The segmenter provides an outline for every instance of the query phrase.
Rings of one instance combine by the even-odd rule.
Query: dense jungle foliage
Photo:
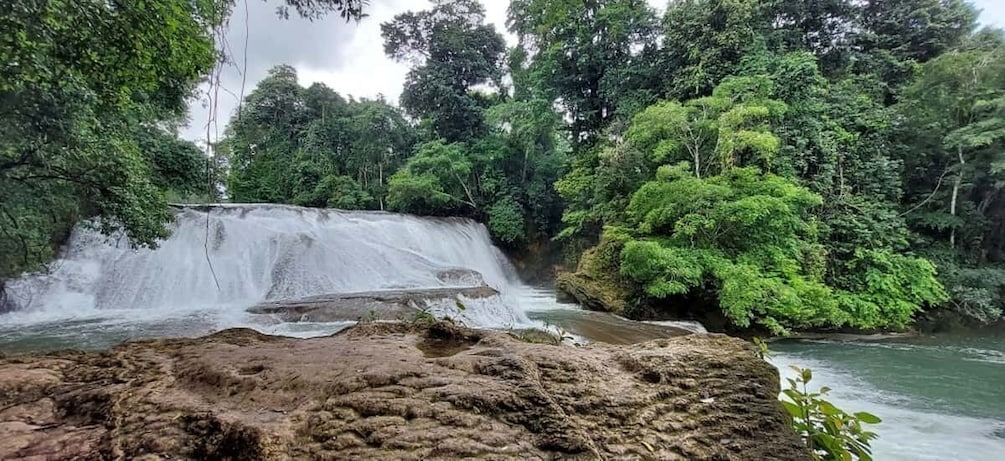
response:
[[[965,0],[676,0],[659,13],[644,0],[511,0],[507,25],[515,47],[487,19],[478,0],[433,0],[428,10],[405,12],[381,26],[386,57],[411,66],[398,107],[384,100],[348,100],[322,84],[300,85],[294,67],[279,65],[251,91],[232,118],[211,162],[194,145],[176,139],[187,99],[217,59],[211,29],[225,23],[231,3],[219,0],[15,1],[0,7],[0,98],[0,207],[0,279],[42,267],[75,221],[99,215],[106,230],[122,228],[139,244],[153,244],[165,234],[168,198],[216,194],[236,202],[270,202],[475,218],[484,222],[500,244],[516,250],[548,239],[563,245],[571,267],[585,254],[581,266],[621,287],[630,310],[684,305],[719,311],[737,327],[757,326],[779,333],[794,328],[896,329],[908,326],[924,312],[950,311],[982,323],[999,319],[1005,299],[1005,38],[1000,30],[977,27],[977,10]],[[281,16],[319,17],[328,11],[359,18],[364,1],[278,1]]]

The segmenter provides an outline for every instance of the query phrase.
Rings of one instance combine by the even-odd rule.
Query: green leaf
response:
[[[802,409],[797,405],[791,402],[785,401],[781,401],[781,403],[788,413],[790,415],[794,417],[802,417]]]
[[[858,412],[854,413],[854,417],[860,421],[867,424],[878,424],[882,422],[880,418],[870,413],[866,412]]]
[[[828,416],[838,416],[843,414],[843,412],[830,403],[826,401],[819,401],[819,407],[824,414]]]

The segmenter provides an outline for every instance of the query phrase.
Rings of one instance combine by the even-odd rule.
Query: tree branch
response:
[[[932,193],[921,202],[915,206],[908,210],[898,215],[898,217],[903,217],[915,211],[923,206],[932,200],[935,196],[939,190],[945,177],[949,172],[951,168],[946,168],[942,174],[938,179],[937,184],[935,188]]]

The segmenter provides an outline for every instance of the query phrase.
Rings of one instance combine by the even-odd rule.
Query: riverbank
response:
[[[108,457],[134,459],[194,458],[199,459],[456,459],[467,457],[486,459],[598,459],[809,459],[784,417],[776,397],[779,386],[777,373],[742,341],[718,335],[693,335],[630,346],[560,346],[524,343],[504,333],[463,329],[444,322],[425,327],[397,323],[360,324],[332,337],[305,339],[270,337],[248,330],[229,330],[202,338],[132,342],[99,353],[66,352],[10,357],[0,361],[0,459]]]
[[[879,329],[861,329],[848,326],[801,329],[790,329],[787,334],[780,336],[761,325],[753,324],[746,327],[739,327],[729,320],[716,304],[703,299],[680,299],[676,302],[633,298],[633,289],[629,283],[616,276],[617,270],[600,262],[593,254],[596,250],[589,250],[575,271],[562,271],[557,274],[554,284],[559,299],[577,304],[591,311],[614,313],[636,321],[691,321],[700,323],[710,331],[748,339],[756,337],[767,338],[771,341],[790,339],[823,339],[859,341],[877,341],[933,334],[960,334],[990,332],[1005,329],[1005,316],[989,323],[948,310],[935,308],[918,314],[911,323],[899,330]]]

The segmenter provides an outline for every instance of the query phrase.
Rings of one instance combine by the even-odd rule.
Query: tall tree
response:
[[[386,203],[387,181],[391,174],[406,162],[416,141],[415,131],[405,119],[399,110],[382,101],[361,101],[355,105],[351,126],[351,149],[353,161],[351,165],[347,165],[347,173],[355,172],[355,177],[362,187],[377,199],[379,209],[384,210]]]
[[[450,142],[456,142],[480,136],[485,133],[484,118],[485,99],[477,94],[475,87],[489,85],[501,88],[502,67],[506,43],[493,26],[484,24],[485,16],[484,8],[477,0],[433,0],[433,7],[429,10],[399,14],[390,22],[381,25],[385,54],[400,62],[410,62],[413,66],[407,77],[405,88],[400,103],[412,116],[425,120],[432,128],[434,135]]]
[[[758,46],[764,46],[763,34],[768,26],[757,3],[744,0],[683,0],[670,3],[663,18],[662,66],[668,74],[665,84],[664,96],[670,99],[684,100],[708,95],[726,77],[737,73],[743,57]]]
[[[849,66],[853,45],[854,30],[858,29],[859,8],[857,3],[851,0],[819,0],[815,1],[795,0],[769,0],[760,3],[762,12],[773,30],[768,36],[769,49],[786,53],[804,51],[811,53],[819,60],[821,71],[828,76],[833,76]]]
[[[855,34],[854,45],[858,51],[853,69],[859,73],[870,73],[878,76],[887,86],[889,93],[894,94],[899,88],[913,79],[916,69],[915,64],[924,63],[962,44],[977,27],[977,12],[972,3],[965,0],[900,0],[896,1],[868,0],[861,7],[859,31]]]
[[[513,0],[509,9],[509,27],[519,38],[521,47],[531,56],[530,69],[547,96],[557,100],[571,117],[572,140],[590,145],[620,111],[626,120],[636,111],[655,101],[652,82],[658,78],[653,72],[657,26],[655,13],[644,0]]]
[[[228,128],[227,136],[230,147],[231,171],[228,190],[232,199],[239,202],[290,202],[296,176],[293,172],[294,160],[299,151],[300,138],[307,133],[310,120],[310,113],[304,99],[304,89],[298,84],[296,70],[290,66],[283,65],[271,69],[268,74],[247,97],[238,114]]]

